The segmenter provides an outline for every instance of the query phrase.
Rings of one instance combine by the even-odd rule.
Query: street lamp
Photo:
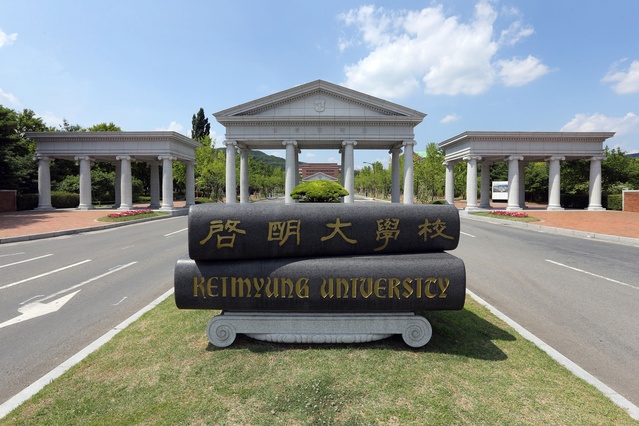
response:
[[[365,162],[362,163],[371,165],[373,172],[373,198],[376,198],[376,184],[375,171],[375,167],[373,163],[363,161]]]

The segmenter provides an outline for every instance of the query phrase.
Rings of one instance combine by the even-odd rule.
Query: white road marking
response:
[[[5,285],[0,287],[0,291],[1,290],[17,285],[33,280],[64,270],[73,267],[92,261],[89,259],[70,265],[45,273],[29,278],[19,281]]]
[[[124,297],[118,302],[114,304],[113,305],[113,306],[117,306],[123,302],[123,301],[127,299],[126,295],[125,297]]]
[[[463,232],[460,231],[460,235],[461,234],[474,238],[476,238],[476,236]]]
[[[13,253],[0,255],[0,257],[14,256],[18,255],[25,254],[25,252],[16,252],[18,253]]]
[[[59,295],[75,289],[82,286],[111,274],[117,272],[135,264],[139,262],[135,261],[128,264],[119,266],[111,269],[107,272],[97,276],[89,279],[81,283],[72,286],[66,289],[57,292],[38,301],[41,302],[50,299]]]
[[[547,262],[563,267],[582,273],[589,275],[609,281],[618,284],[632,288],[639,291],[639,287],[629,284],[610,278],[596,274],[583,270],[573,267],[557,262],[547,259],[546,260]]]
[[[23,305],[28,303],[30,301],[34,299],[36,299],[40,297],[42,297],[45,295],[38,295],[34,296],[20,303],[19,305]]]
[[[76,291],[53,301],[48,303],[34,302],[22,307],[18,309],[20,315],[4,322],[0,324],[0,329],[12,325],[31,319],[39,317],[47,314],[56,312],[74,296],[81,290]]]
[[[185,231],[189,229],[187,228],[185,228],[168,234],[165,234],[164,237],[166,237]]]
[[[49,254],[45,255],[37,257],[24,260],[0,266],[0,269],[6,267],[12,266],[24,263],[35,260],[41,259],[47,257],[54,255],[52,254]]]

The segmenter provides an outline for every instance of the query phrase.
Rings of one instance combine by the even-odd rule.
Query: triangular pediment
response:
[[[245,103],[214,114],[218,121],[222,122],[226,119],[241,118],[248,119],[253,116],[256,120],[277,118],[282,119],[286,117],[297,118],[319,118],[328,117],[337,118],[342,117],[346,118],[361,117],[371,118],[380,117],[399,117],[421,121],[425,114],[382,99],[377,98],[337,85],[320,80],[312,82]]]

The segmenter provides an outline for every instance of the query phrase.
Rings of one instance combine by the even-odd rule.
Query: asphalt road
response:
[[[458,249],[451,253],[464,260],[467,270],[467,285],[469,289],[634,404],[639,405],[639,301],[639,248],[591,240],[537,232],[462,217],[462,235]]]
[[[183,216],[87,233],[26,242],[8,244],[0,246],[0,404],[4,402],[157,298],[173,287],[173,271],[177,258],[187,255],[187,217]]]

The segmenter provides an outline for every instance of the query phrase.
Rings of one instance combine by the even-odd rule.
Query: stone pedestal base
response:
[[[238,332],[258,340],[285,343],[360,343],[384,339],[393,334],[401,334],[405,343],[414,348],[423,347],[432,337],[432,327],[426,319],[413,313],[365,314],[348,313],[342,314],[335,313],[325,314],[229,312],[225,312],[210,319],[206,331],[209,342],[218,347],[227,347],[233,343]]]

